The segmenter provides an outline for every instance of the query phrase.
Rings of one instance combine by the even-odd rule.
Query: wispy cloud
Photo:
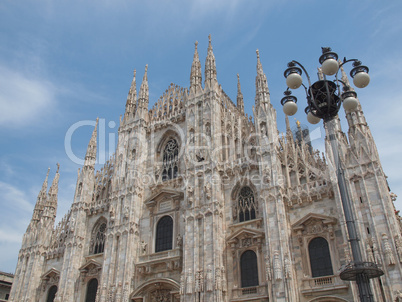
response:
[[[33,207],[32,203],[28,201],[29,199],[25,192],[10,184],[0,181],[0,190],[2,193],[3,207],[6,207],[11,208],[16,211],[21,212],[21,211],[31,213]],[[5,202],[3,201],[7,201],[7,203]]]
[[[3,66],[0,66],[0,106],[2,109],[0,112],[0,126],[8,128],[17,128],[24,127],[44,116],[52,109],[54,104],[55,90],[52,84],[46,81],[42,81],[34,79],[22,73],[15,71]]]

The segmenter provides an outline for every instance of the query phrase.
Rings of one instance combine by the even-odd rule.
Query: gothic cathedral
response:
[[[211,41],[209,40],[203,85],[201,67],[196,42],[188,89],[172,84],[149,111],[147,67],[137,96],[135,72],[128,96],[124,115],[120,122],[116,152],[100,171],[95,171],[97,147],[97,125],[90,139],[83,167],[79,171],[74,197],[70,210],[55,227],[59,174],[59,168],[48,191],[48,175],[39,193],[32,217],[23,239],[10,298],[14,302],[133,302],[163,301],[168,302],[291,301],[358,301],[359,293],[355,282],[340,280],[340,270],[351,262],[352,255],[331,153],[326,139],[327,151],[325,156],[316,151],[302,135],[294,136],[286,119],[287,130],[285,135],[278,135],[276,112],[271,103],[267,80],[257,50],[257,66],[255,104],[252,117],[245,114],[239,77],[236,105],[225,93],[218,83],[216,67]],[[348,123],[348,134],[342,132],[339,120],[335,119],[336,138],[339,146],[364,260],[376,263],[385,274],[370,281],[375,301],[402,301],[402,223],[393,203],[396,196],[389,191],[374,140],[359,103],[357,110],[345,112]],[[344,71],[342,80],[347,81]]]

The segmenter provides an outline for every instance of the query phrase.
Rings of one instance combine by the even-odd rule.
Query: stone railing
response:
[[[181,249],[171,249],[173,250],[169,250],[161,252],[144,255],[140,256],[139,259],[139,264],[142,263],[144,263],[156,261],[163,259],[173,258],[177,257],[181,257]]]
[[[343,289],[347,289],[348,287],[347,283],[341,280],[339,276],[333,275],[329,275],[331,276],[325,276],[313,278],[304,278],[302,281],[302,293],[307,293],[324,291],[329,290]]]
[[[268,297],[267,286],[265,285],[261,285],[259,286],[250,287],[242,288],[234,288],[232,291],[233,297],[234,299],[239,298],[237,299],[242,300],[245,298],[250,299],[254,297],[266,298]],[[249,300],[244,300],[247,301]]]

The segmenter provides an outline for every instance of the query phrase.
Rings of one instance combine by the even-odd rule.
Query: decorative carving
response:
[[[170,302],[171,300],[171,295],[169,290],[163,289],[157,289],[151,293],[151,301],[160,302]]]
[[[398,235],[397,234],[394,238],[394,240],[395,244],[399,259],[400,262],[402,262],[402,241],[400,236]]]
[[[243,239],[242,240],[242,247],[248,247],[252,245],[252,239],[250,238],[245,238]]]
[[[198,271],[197,271],[196,275],[195,292],[203,292],[204,290],[203,286],[204,280],[203,271],[202,269]]]
[[[110,220],[111,222],[115,220],[115,212],[113,207],[111,204],[109,212],[110,218]]]

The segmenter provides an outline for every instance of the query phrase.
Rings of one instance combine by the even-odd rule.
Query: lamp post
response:
[[[310,123],[317,124],[322,118],[326,128],[327,128],[335,165],[339,189],[351,247],[352,251],[353,260],[343,268],[340,274],[340,279],[348,281],[356,281],[359,291],[360,301],[374,301],[370,286],[369,279],[378,277],[384,274],[382,270],[378,268],[375,263],[363,261],[355,224],[351,201],[346,184],[344,172],[340,159],[333,120],[337,116],[342,102],[345,109],[352,111],[356,109],[358,104],[356,91],[351,90],[350,86],[338,79],[338,72],[340,67],[349,62],[353,62],[353,68],[350,73],[353,80],[354,85],[359,88],[364,88],[369,84],[370,78],[368,74],[369,69],[356,59],[345,60],[340,64],[338,61],[338,55],[329,48],[322,48],[322,54],[319,59],[321,65],[321,69],[323,74],[318,81],[312,83],[306,69],[298,62],[294,60],[290,62],[284,74],[288,88],[285,92],[285,96],[281,101],[284,113],[288,115],[294,115],[297,111],[297,98],[291,94],[290,89],[296,89],[303,85],[305,89],[307,100],[307,105],[305,112]],[[308,88],[302,82],[302,76],[303,70],[308,80]],[[326,76],[332,76],[335,75],[335,81],[327,80]],[[342,83],[343,89],[340,88]]]

